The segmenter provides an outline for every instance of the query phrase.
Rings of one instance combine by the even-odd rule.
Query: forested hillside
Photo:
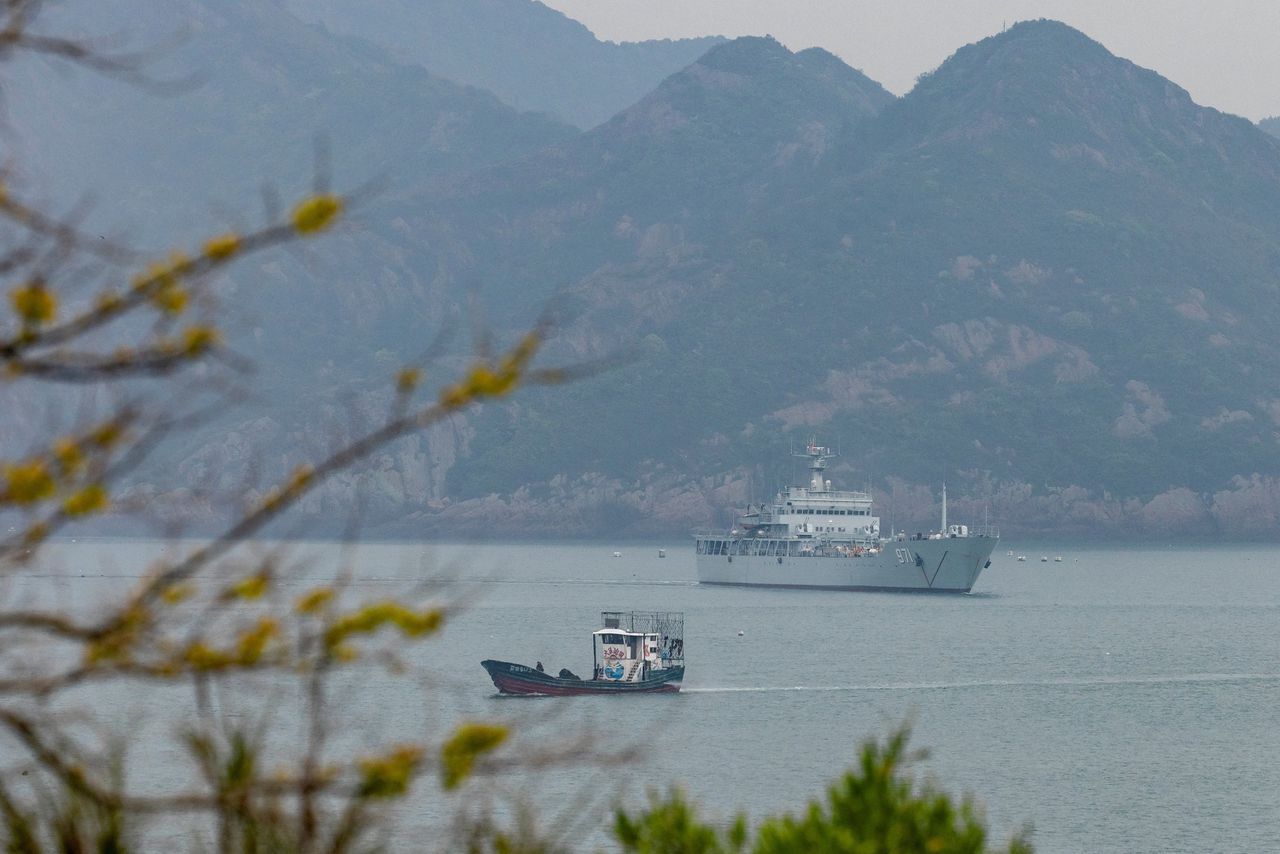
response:
[[[833,481],[872,488],[900,525],[928,525],[945,476],[956,517],[988,515],[1015,532],[1269,536],[1280,513],[1280,346],[1280,142],[1248,121],[1194,104],[1181,88],[1055,21],[1025,22],[957,52],[901,99],[823,50],[791,51],[767,37],[719,43],[586,133],[544,115],[516,112],[491,94],[442,79],[380,45],[299,20],[281,3],[182,1],[194,27],[178,67],[161,55],[148,72],[192,83],[180,94],[90,75],[50,75],[36,63],[18,67],[40,96],[12,103],[16,148],[33,187],[95,187],[99,198],[152,207],[188,233],[254,215],[263,183],[290,191],[321,174],[341,186],[373,186],[347,229],[316,250],[264,259],[219,286],[235,314],[230,343],[257,364],[247,404],[192,433],[188,445],[136,474],[134,489],[163,492],[188,483],[249,483],[277,475],[391,405],[387,378],[442,339],[444,364],[470,353],[472,326],[505,341],[553,305],[560,325],[546,358],[559,364],[622,355],[622,366],[548,394],[528,393],[394,447],[363,471],[331,482],[302,508],[312,530],[331,530],[357,506],[374,532],[586,536],[685,532],[793,479],[788,443],[813,435],[843,450]],[[114,0],[77,19],[86,29],[132,19],[143,38],[164,32],[164,17],[134,0]],[[489,10],[494,41],[532,9],[506,0]],[[328,139],[329,160],[312,154],[317,133]]]
[[[511,440],[480,449],[454,469],[452,496],[504,491],[505,482],[545,483],[547,469],[570,478],[603,475],[617,485],[612,523],[667,510],[673,527],[689,503],[669,500],[688,473],[737,472],[736,500],[760,495],[786,476],[784,436],[812,432],[843,440],[848,479],[899,477],[903,501],[921,514],[919,488],[947,474],[970,490],[970,514],[988,505],[998,518],[1047,529],[1263,530],[1270,519],[1277,402],[1275,346],[1280,147],[1247,121],[1195,105],[1182,89],[1058,23],[1033,21],[961,50],[905,98],[862,101],[823,87],[817,66],[768,42],[744,40],[719,48],[636,107],[583,140],[473,183],[431,219],[450,223],[449,239],[483,247],[468,275],[513,286],[498,301],[530,300],[564,282],[581,315],[572,340],[589,353],[621,339],[639,341],[646,357],[624,373],[572,391],[573,404],[533,416],[525,407],[510,422]],[[800,88],[823,104],[801,115],[777,109],[789,84],[778,63],[813,77]],[[572,499],[570,491],[548,494],[547,508]],[[485,225],[500,210],[503,228]]]

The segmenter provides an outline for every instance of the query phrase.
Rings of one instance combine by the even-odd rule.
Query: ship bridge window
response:
[[[605,634],[607,635],[600,635],[601,640],[603,643],[614,644],[622,644],[626,643],[624,635]]]

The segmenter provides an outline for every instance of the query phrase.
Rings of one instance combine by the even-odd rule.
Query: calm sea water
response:
[[[291,550],[296,567],[278,594],[289,600],[347,560],[357,573],[351,596],[365,600],[400,593],[429,578],[454,578],[447,589],[465,591],[469,605],[442,636],[415,648],[409,678],[366,676],[337,686],[338,748],[359,752],[399,738],[436,737],[460,717],[509,720],[519,728],[528,749],[550,748],[586,730],[607,747],[643,746],[646,760],[623,768],[559,767],[511,779],[502,791],[531,801],[545,820],[588,849],[608,844],[602,828],[614,802],[642,803],[645,789],[680,783],[712,816],[727,817],[740,810],[755,818],[798,808],[825,789],[854,758],[858,744],[910,720],[916,745],[930,751],[914,770],[949,791],[975,794],[998,841],[1029,823],[1039,852],[1278,851],[1280,841],[1280,547],[1093,548],[1004,543],[972,595],[958,597],[710,588],[695,585],[692,549],[665,544],[447,546],[367,545],[348,555],[336,546],[302,545]],[[606,609],[684,610],[686,617],[687,682],[680,696],[542,699],[498,698],[478,661],[491,657],[590,672],[589,633]],[[157,543],[63,543],[8,590],[8,598],[84,609],[131,584],[162,547]],[[190,771],[172,736],[190,703],[186,691],[93,689],[80,696],[105,728],[148,734],[130,754],[129,774],[143,785],[161,787]],[[289,689],[264,681],[216,700],[224,717],[258,722],[267,706],[286,734],[299,731],[289,712]],[[424,839],[467,794],[441,800],[435,793],[399,811],[410,838]],[[1004,555],[1007,548],[1030,555],[1026,564]],[[1064,561],[1039,563],[1041,553]]]

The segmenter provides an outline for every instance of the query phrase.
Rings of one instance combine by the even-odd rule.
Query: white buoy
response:
[[[621,557],[621,553],[618,551],[614,551],[612,556],[616,558],[617,558]]]
[[[736,634],[740,637],[744,636],[745,632],[743,630],[739,630]]]

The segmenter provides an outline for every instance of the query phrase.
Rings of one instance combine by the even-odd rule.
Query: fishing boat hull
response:
[[[489,674],[496,688],[501,694],[559,696],[582,695],[608,695],[654,693],[674,693],[680,691],[684,670],[684,666],[675,666],[655,671],[649,678],[642,681],[630,682],[592,679],[588,680],[560,678],[524,665],[494,660],[485,660],[480,663]]]

